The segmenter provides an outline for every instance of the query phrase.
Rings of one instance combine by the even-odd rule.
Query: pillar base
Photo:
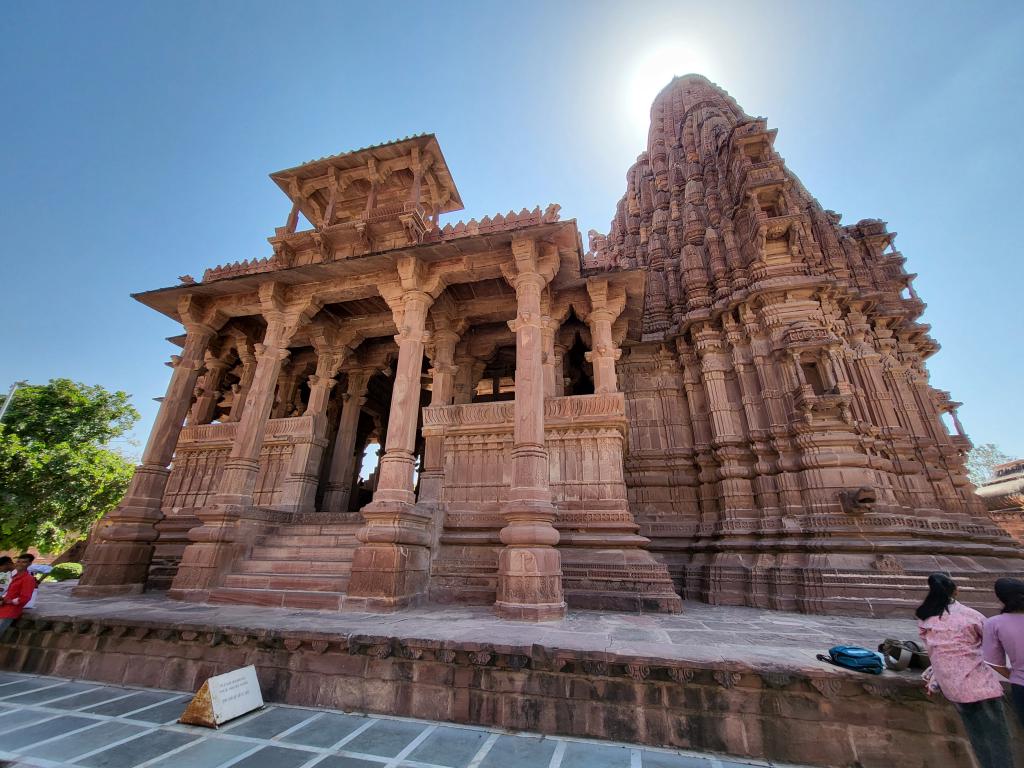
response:
[[[241,546],[231,543],[191,543],[184,551],[180,564],[168,591],[168,596],[173,599],[199,601],[204,601],[210,591],[218,586],[233,564],[243,553]]]
[[[373,501],[361,511],[367,524],[357,533],[362,545],[354,553],[350,580],[342,610],[378,612],[390,612],[422,603],[426,596],[430,565],[431,517],[407,503],[394,501]]]
[[[362,612],[390,612],[418,605],[425,601],[430,563],[428,547],[393,544],[365,544],[354,552],[350,582],[343,604],[343,610]]]
[[[188,538],[191,543],[184,549],[179,566],[168,591],[168,596],[174,599],[195,600],[204,599],[210,590],[217,587],[235,562],[245,554],[246,546],[238,541],[241,535],[238,521],[251,506],[251,500],[241,496],[241,503],[234,496],[222,494],[217,502],[197,512],[203,524],[188,531]]]
[[[507,547],[499,553],[497,597],[495,604],[495,613],[500,617],[514,620],[535,621],[549,621],[564,619],[566,608],[563,593],[559,551],[551,547]]]
[[[138,594],[144,591],[153,551],[152,543],[104,541],[94,541],[88,548],[81,581],[72,589],[72,594],[77,597],[101,597],[113,595]]]

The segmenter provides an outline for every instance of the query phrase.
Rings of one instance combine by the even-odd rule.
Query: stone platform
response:
[[[688,603],[683,615],[642,615],[573,611],[560,623],[524,624],[497,619],[487,608],[430,607],[389,615],[360,614],[179,603],[155,593],[126,598],[76,599],[66,585],[46,586],[38,609],[5,637],[0,650],[0,669],[113,683],[194,691],[209,675],[255,663],[267,701],[412,717],[711,752],[821,766],[936,768],[972,765],[958,719],[950,705],[926,700],[915,674],[866,676],[816,662],[814,655],[839,642],[873,647],[886,637],[915,638],[914,621],[815,616]]]

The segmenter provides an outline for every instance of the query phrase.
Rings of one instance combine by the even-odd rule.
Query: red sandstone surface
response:
[[[592,234],[585,254],[575,222],[560,220],[558,206],[452,225],[439,220],[463,205],[436,138],[428,134],[328,157],[271,175],[292,203],[286,223],[269,238],[272,256],[223,268],[135,298],[182,323],[186,333],[150,439],[123,503],[98,526],[78,595],[97,596],[159,590],[186,601],[390,612],[430,602],[492,606],[501,616],[529,621],[559,619],[569,607],[672,613],[687,599],[816,613],[907,615],[930,571],[950,571],[968,602],[991,605],[991,581],[1021,568],[1024,553],[986,514],[963,470],[968,437],[947,432],[940,417],[958,405],[929,384],[924,361],[938,348],[919,319],[924,307],[884,222],[872,219],[846,225],[811,196],[773,148],[775,133],[701,76],[678,77],[655,99],[647,149],[632,167],[608,235]],[[367,482],[357,481],[361,456],[374,441],[385,447],[378,469]],[[300,212],[313,228],[297,232]]]
[[[38,609],[13,628],[0,646],[0,668],[105,682],[193,691],[209,676],[254,663],[267,701],[408,716],[723,753],[813,765],[852,768],[952,768],[971,764],[957,713],[941,699],[927,701],[916,673],[871,676],[842,670],[816,661],[813,656],[837,642],[873,645],[888,636],[912,637],[916,626],[909,620],[851,618],[689,604],[683,615],[570,611],[562,621],[538,624],[503,620],[484,607],[456,606],[411,609],[391,616],[242,606],[203,606],[170,600],[161,594],[83,600],[70,597],[68,584],[47,587]]]

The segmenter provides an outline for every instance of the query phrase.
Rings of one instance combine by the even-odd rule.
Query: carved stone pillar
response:
[[[284,481],[279,506],[284,509],[299,512],[315,512],[315,499],[319,481],[320,468],[324,450],[328,444],[326,410],[331,391],[336,383],[335,378],[346,354],[341,350],[320,350],[315,374],[309,377],[310,397],[304,416],[313,418],[312,437],[308,442],[300,442],[295,445],[288,474]]]
[[[207,371],[200,381],[199,388],[200,392],[190,411],[188,418],[188,425],[208,424],[212,421],[220,394],[220,389],[224,375],[229,367],[227,362],[207,355],[205,366]]]
[[[233,445],[210,504],[197,513],[203,524],[189,532],[190,545],[185,549],[180,566],[168,594],[177,599],[205,600],[235,558],[241,555],[246,545],[237,522],[253,506],[253,494],[260,470],[260,456],[267,424],[274,401],[275,388],[284,362],[289,356],[288,346],[296,331],[316,311],[317,306],[307,300],[296,306],[284,306],[279,285],[267,284],[260,289],[267,325],[263,343],[256,345],[257,362],[242,418],[238,425]]]
[[[951,416],[957,435],[962,438],[966,438],[967,436],[964,428],[959,418],[957,408],[951,408],[949,412]]]
[[[558,397],[565,396],[566,383],[567,381],[565,374],[565,357],[569,350],[568,346],[562,343],[556,338],[553,345],[553,357],[554,361],[553,365],[554,387],[552,396]]]
[[[588,320],[592,338],[592,350],[584,357],[593,364],[595,394],[614,393],[618,391],[615,364],[621,355],[621,351],[614,342],[612,334],[612,324],[621,313],[625,305],[625,293],[621,288],[617,291],[610,288],[607,280],[591,280],[586,283],[592,307]]]
[[[454,360],[455,366],[453,404],[467,404],[472,402],[476,381],[476,376],[480,368],[476,358],[468,354],[457,354]]]
[[[432,335],[433,348],[431,373],[432,377],[431,406],[443,406],[452,404],[454,393],[454,381],[458,371],[454,364],[454,351],[460,335],[449,328],[438,328]],[[442,496],[444,472],[443,465],[443,435],[424,435],[424,446],[423,468],[419,478],[419,502],[439,502]]]
[[[501,617],[533,621],[559,619],[565,614],[560,555],[555,547],[560,536],[552,524],[557,514],[551,500],[548,476],[549,471],[544,431],[544,386],[542,366],[542,339],[541,292],[556,270],[558,262],[557,248],[551,247],[540,253],[536,241],[514,240],[512,246],[515,267],[504,274],[515,288],[517,296],[517,318],[508,324],[516,334],[516,365],[511,489],[503,511],[506,523],[499,537],[505,547],[499,554],[496,611]]]
[[[170,473],[169,467],[204,361],[204,353],[215,332],[209,325],[189,323],[183,353],[174,361],[171,379],[161,404],[140,464],[136,468],[125,497],[118,506],[101,521],[86,555],[86,569],[73,594],[80,596],[99,596],[117,594],[140,593],[145,584],[152,554],[152,543],[157,537],[155,526],[163,517],[161,506],[167,480]]]
[[[286,373],[281,376],[277,387],[277,393],[274,405],[272,409],[271,418],[286,418],[291,414],[293,402],[300,382],[300,375],[293,370]]]
[[[237,351],[243,367],[237,392],[235,392],[229,415],[227,420],[233,422],[239,422],[244,411],[245,405],[256,372],[257,362],[256,356],[247,344],[239,344]]]
[[[399,307],[394,307],[399,333],[396,337],[399,353],[388,422],[385,450],[378,467],[379,475],[373,501],[361,511],[367,524],[357,533],[362,545],[354,553],[351,578],[344,608],[356,610],[389,611],[420,602],[425,594],[429,571],[430,517],[416,511],[413,480],[415,441],[419,407],[427,311],[433,302],[433,296],[419,288],[415,273],[407,280],[413,287],[403,286]]]
[[[342,412],[334,446],[322,508],[324,512],[340,513],[349,512],[350,500],[356,476],[356,443],[358,427],[362,407],[366,401],[367,385],[373,373],[371,369],[355,368],[348,371],[348,384],[346,393],[342,396],[343,400]]]
[[[556,357],[555,344],[555,338],[560,324],[558,320],[552,317],[548,317],[543,320],[542,331],[542,361],[544,388],[544,397],[546,398],[558,396],[558,379],[561,375],[561,359]]]

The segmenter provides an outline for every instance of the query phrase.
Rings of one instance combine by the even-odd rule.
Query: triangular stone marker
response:
[[[215,728],[224,723],[254,710],[262,708],[264,704],[257,677],[255,667],[251,665],[234,671],[209,678],[202,686],[187,706],[178,722],[182,723]]]

